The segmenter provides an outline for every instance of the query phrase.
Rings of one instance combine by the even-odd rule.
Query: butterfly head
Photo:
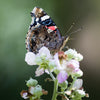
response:
[[[45,13],[42,8],[36,7],[35,6],[31,13],[31,16],[40,17],[44,15]]]

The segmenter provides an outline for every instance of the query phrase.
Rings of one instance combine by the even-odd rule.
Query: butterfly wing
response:
[[[61,35],[59,30],[56,25],[47,13],[41,8],[35,7],[31,13],[32,19],[32,21],[27,34],[26,39],[26,46],[27,50],[32,52],[37,53],[41,47],[45,46],[48,47],[49,50],[54,51],[58,51],[63,43],[64,39]]]

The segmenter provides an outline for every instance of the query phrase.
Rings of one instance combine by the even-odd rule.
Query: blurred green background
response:
[[[64,35],[72,23],[75,22],[76,24],[72,31],[74,31],[83,26],[85,27],[82,31],[72,35],[71,39],[67,44],[70,48],[74,48],[84,56],[84,60],[81,63],[81,69],[83,70],[84,74],[83,78],[84,82],[84,87],[86,91],[90,94],[90,98],[86,99],[85,97],[83,100],[99,100],[100,96],[100,43],[100,14],[100,1],[98,0],[0,0],[0,99],[3,100],[24,100],[20,97],[20,93],[22,89],[26,89],[25,82],[25,80],[27,80],[31,77],[35,78],[34,73],[36,67],[30,66],[27,65],[24,60],[26,51],[25,46],[25,37],[29,27],[31,20],[30,11],[36,6],[43,8],[52,18],[57,25],[60,29],[61,33]],[[50,91],[49,92],[48,96],[42,97],[46,100],[51,100],[51,99],[53,84],[48,82],[44,84],[44,77],[48,77],[47,76],[46,74],[38,78],[40,84],[44,86],[42,87]]]

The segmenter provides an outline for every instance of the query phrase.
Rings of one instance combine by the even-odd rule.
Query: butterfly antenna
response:
[[[72,32],[67,35],[70,36],[75,33],[79,32],[84,28],[82,27],[81,27],[75,31]]]
[[[75,24],[76,23],[72,23],[72,24],[66,33],[69,33],[71,29],[72,29]]]
[[[65,41],[67,42],[72,34],[79,32],[84,28],[82,27],[81,27],[75,31],[72,32],[67,35],[66,34]]]
[[[75,33],[79,32],[84,28],[82,27],[76,30],[77,31],[72,32],[68,35],[66,35],[65,39],[61,48],[60,47],[60,51],[64,48],[71,35],[74,33]],[[74,26],[72,25],[70,29]],[[69,31],[70,31],[70,30],[69,29]]]
[[[69,39],[69,35],[68,35],[64,37],[66,38],[65,39],[62,46],[61,45],[60,51],[64,48],[66,44]],[[66,33],[69,33],[71,29],[72,29],[75,24],[76,23],[72,23],[72,24]]]

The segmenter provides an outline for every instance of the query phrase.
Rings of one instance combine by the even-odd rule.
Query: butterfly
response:
[[[52,52],[56,52],[62,50],[62,49],[65,45],[69,38],[68,36],[62,36],[58,28],[51,18],[43,9],[38,7],[34,7],[34,8],[31,13],[32,20],[30,25],[29,28],[28,32],[26,36],[26,47],[27,51],[32,52],[36,53],[35,54],[39,52],[37,51],[39,51],[41,47],[45,46],[46,47]]]

